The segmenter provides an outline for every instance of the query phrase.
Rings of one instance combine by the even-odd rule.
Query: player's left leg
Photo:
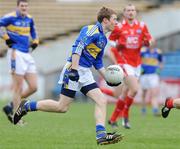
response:
[[[158,87],[154,87],[154,88],[149,89],[151,97],[151,102],[153,115],[156,116],[160,116],[159,111],[159,105],[158,101],[159,89]]]
[[[92,84],[88,86],[85,87],[87,87],[86,89],[88,90],[88,87],[90,89],[87,93],[86,95],[95,101],[96,105],[95,106],[95,111],[96,129],[96,136],[97,144],[101,145],[112,144],[119,142],[121,139],[122,141],[122,136],[121,134],[111,133],[107,133],[105,128],[106,112],[106,108],[107,102],[103,94],[100,90],[100,89],[94,86],[96,84]],[[93,85],[94,87],[93,89]]]
[[[14,109],[17,109],[21,101],[21,97],[23,85],[24,76],[22,75],[14,74],[12,75],[13,85],[13,105]]]
[[[21,95],[21,99],[27,98],[27,97],[35,92],[36,92],[37,88],[37,77],[36,73],[29,73],[25,74],[24,78],[27,83],[28,87],[25,91],[23,91]],[[10,122],[12,122],[12,118],[14,106],[13,105],[13,101],[11,101],[11,102],[3,107],[3,110],[7,116]]]
[[[141,111],[142,115],[146,115],[146,110],[147,112],[146,107],[146,103],[147,99],[146,101],[147,97],[147,89],[142,89],[142,96],[141,107],[142,105]]]
[[[152,107],[152,111],[154,116],[160,116],[159,111],[159,105],[158,101],[159,91],[160,78],[159,78],[158,74],[154,73],[152,74],[148,74],[147,76],[148,92],[147,92],[149,95],[149,99],[151,103]]]
[[[129,89],[126,97],[125,98],[125,104],[123,112],[123,123],[122,123],[124,127],[128,129],[130,128],[129,119],[129,110],[134,100],[134,98],[136,95],[138,91],[139,87],[139,85],[138,78],[134,76],[128,76],[125,78],[125,82],[128,88]]]
[[[37,74],[35,73],[26,73],[24,77],[25,80],[28,86],[28,88],[22,92],[21,98],[24,99],[22,98],[26,98],[31,95],[37,91]]]

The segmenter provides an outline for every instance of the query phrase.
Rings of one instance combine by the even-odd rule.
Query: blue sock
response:
[[[146,108],[144,106],[141,110],[142,114],[146,114]]]
[[[159,112],[158,108],[153,108],[152,110],[153,114],[157,114]]]
[[[105,136],[106,134],[106,130],[104,126],[100,125],[96,125],[96,139],[98,139]]]
[[[27,101],[24,106],[27,112],[28,111],[37,111],[37,101]]]

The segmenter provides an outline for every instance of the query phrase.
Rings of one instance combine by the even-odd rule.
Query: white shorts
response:
[[[138,78],[140,77],[141,71],[141,66],[140,65],[136,67],[134,67],[128,64],[120,64],[120,65],[124,70],[126,75],[130,76],[134,76]]]
[[[65,77],[68,72],[68,69],[71,65],[72,64],[68,62],[64,67],[60,76],[60,78],[58,82],[59,84],[63,84],[63,88],[67,90],[75,91],[79,91],[80,90],[85,94],[81,89],[84,87],[87,87],[89,85],[91,86],[90,87],[85,89],[90,90],[94,88],[97,88],[97,84],[95,87],[96,81],[95,82],[94,78],[90,69],[91,68],[87,68],[79,66],[78,71],[80,77],[78,82],[70,80],[70,79]],[[93,86],[90,85],[94,84]]]
[[[160,80],[158,75],[156,74],[145,74],[141,75],[140,79],[140,83],[142,87],[142,89],[149,89],[154,88],[159,86]]]
[[[9,49],[7,54],[8,64],[8,65],[10,72],[12,72],[19,75],[25,75],[27,73],[36,73],[36,69],[35,62],[33,58],[30,53],[25,53],[18,50],[15,50]]]

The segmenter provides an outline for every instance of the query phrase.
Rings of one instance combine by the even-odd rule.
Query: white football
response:
[[[116,84],[123,83],[124,76],[124,72],[122,68],[120,67],[122,66],[116,65],[111,65],[107,67],[105,75],[105,80],[110,83],[112,84]]]

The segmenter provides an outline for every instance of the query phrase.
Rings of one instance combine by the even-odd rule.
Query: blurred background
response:
[[[40,40],[40,45],[32,54],[35,59],[38,70],[38,91],[33,96],[39,99],[46,97],[46,98],[53,97],[57,99],[59,94],[60,88],[57,83],[61,71],[73,43],[78,34],[78,33],[82,26],[96,22],[96,15],[98,10],[103,6],[110,7],[120,13],[126,4],[131,3],[137,7],[138,11],[139,19],[144,21],[147,25],[151,33],[157,42],[157,47],[161,49],[163,52],[164,67],[160,74],[161,78],[161,82],[160,89],[161,93],[159,98],[161,103],[167,96],[180,97],[180,18],[180,0],[29,0],[29,13],[34,17]],[[11,99],[11,79],[7,68],[6,53],[7,47],[2,39],[0,41],[0,99]],[[7,13],[15,10],[16,6],[16,0],[0,0],[0,17]],[[105,55],[104,61],[106,66],[110,64]],[[136,103],[140,100],[137,96]],[[95,74],[96,79],[98,80],[97,74]],[[81,97],[83,96],[79,95],[77,96]]]

